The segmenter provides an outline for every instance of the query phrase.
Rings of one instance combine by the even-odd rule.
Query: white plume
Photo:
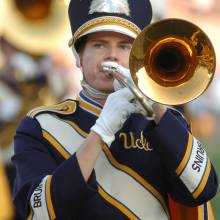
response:
[[[127,0],[93,0],[91,3],[90,7],[89,14],[92,14],[96,12],[114,13],[124,14],[128,16],[130,16],[130,11],[129,4]]]

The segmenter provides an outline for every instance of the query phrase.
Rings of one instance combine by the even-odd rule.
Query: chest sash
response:
[[[165,201],[159,192],[145,180],[129,167],[121,164],[115,160],[110,150],[106,145],[104,147],[97,160],[95,167],[96,176],[98,185],[98,192],[101,196],[131,219],[146,219],[169,220],[169,213]],[[89,135],[74,123],[69,121],[64,121],[50,114],[41,114],[36,117],[41,126],[43,135],[62,156],[67,159],[73,154],[74,154],[85,139]]]

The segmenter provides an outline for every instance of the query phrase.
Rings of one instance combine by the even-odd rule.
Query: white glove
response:
[[[104,71],[105,69],[107,74],[112,74],[112,72],[117,72],[121,74],[122,76],[126,78],[127,84],[126,86],[130,85],[128,86],[132,87],[137,88],[131,76],[130,70],[122,66],[115,62],[111,61],[106,61],[102,63],[102,67]],[[136,99],[134,101],[136,105],[141,111],[139,112],[149,120],[153,120],[154,119],[154,115],[151,117],[149,117],[147,112],[139,101],[138,100],[136,95]],[[121,89],[125,87],[120,81],[115,78],[113,82],[114,90],[116,91]],[[147,97],[145,97],[145,100],[147,100],[148,105],[152,107],[152,105],[155,103]],[[136,92],[138,92],[139,96],[143,96],[143,94],[139,89],[135,89]]]
[[[100,137],[109,147],[115,138],[115,133],[119,130],[120,130],[126,120],[130,115],[132,113],[139,113],[140,111],[139,107],[134,103],[132,103],[134,96],[128,88],[124,88],[120,90],[113,93],[109,95],[107,99],[103,109],[99,117],[96,121],[95,125],[90,129],[101,136]]]

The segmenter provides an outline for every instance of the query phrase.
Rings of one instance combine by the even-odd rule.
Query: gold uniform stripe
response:
[[[209,159],[208,158],[208,162],[206,170],[203,178],[199,186],[193,194],[193,198],[195,198],[195,199],[200,195],[204,188],[208,180],[209,175],[211,170],[211,164]]]
[[[30,213],[27,219],[28,220],[32,220],[33,218],[33,211],[31,207],[30,209]]]
[[[98,193],[107,201],[112,205],[118,209],[123,213],[130,219],[134,220],[138,219],[132,212],[123,205],[116,200],[114,199],[110,196],[99,186],[98,189]]]
[[[193,138],[191,134],[189,132],[188,142],[185,154],[181,162],[176,170],[176,174],[179,176],[181,172],[182,172],[185,167],[190,156],[191,151],[193,146]]]
[[[48,176],[46,183],[46,198],[48,210],[49,210],[50,220],[54,220],[56,217],[53,206],[51,198],[51,190],[50,192],[51,186],[51,182],[52,176]]]
[[[211,202],[209,201],[206,203],[207,207],[207,214],[208,218],[206,219],[211,220],[215,220],[215,219],[213,211],[211,204]],[[199,207],[198,205],[198,220],[207,220],[205,219],[204,218],[204,205],[200,205]]]
[[[208,203],[207,201],[208,218],[208,220],[215,220],[215,219],[212,207],[210,200]]]
[[[67,123],[73,127],[82,137],[87,137],[88,135],[88,133],[84,132],[77,124],[71,121],[63,120],[61,120]]]
[[[45,106],[39,106],[41,107],[37,107],[31,110],[27,113],[27,116],[32,117],[35,115],[35,112],[38,112],[42,109],[47,107]]]
[[[100,115],[101,111],[101,109],[95,107],[83,101],[79,100],[79,105],[86,109],[87,109],[92,112],[96,114],[96,115]]]
[[[55,139],[46,131],[44,129],[42,132],[44,138],[51,143],[58,152],[66,159],[68,159],[70,155]]]
[[[204,205],[200,205],[199,207],[198,205],[198,220],[204,220]]]
[[[169,216],[169,212],[167,208],[166,202],[165,201],[159,192],[152,186],[143,178],[140,176],[133,170],[131,168],[121,164],[117,161],[115,160],[106,144],[105,146],[104,144],[103,149],[106,154],[108,158],[114,166],[127,173],[134,178],[137,182],[141,183],[144,188],[151,192],[159,201],[162,205],[168,216]]]

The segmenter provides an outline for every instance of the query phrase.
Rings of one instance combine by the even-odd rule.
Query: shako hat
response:
[[[72,46],[75,50],[75,45],[78,39],[90,33],[101,31],[112,31],[124,34],[129,36],[133,38],[136,38],[143,28],[149,24],[150,24],[152,17],[152,8],[149,0],[71,0],[69,7],[69,16],[72,33],[72,38],[69,43],[69,46]]]

